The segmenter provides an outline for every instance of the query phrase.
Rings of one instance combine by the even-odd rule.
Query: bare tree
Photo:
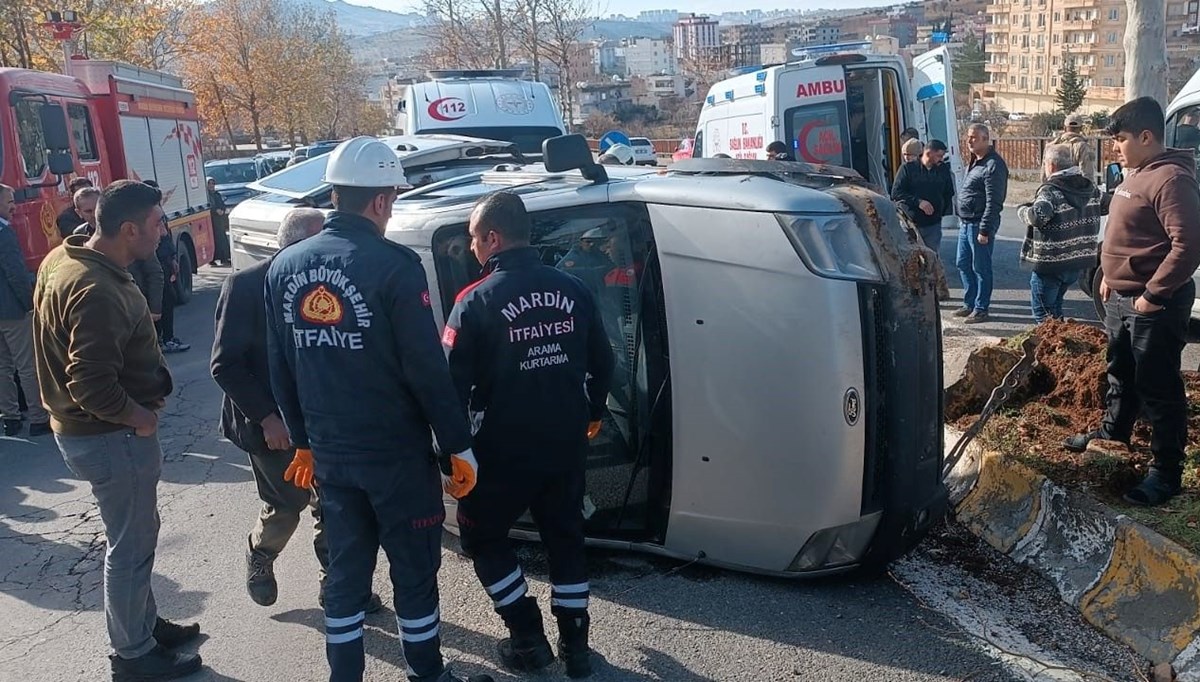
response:
[[[493,65],[499,69],[507,68],[509,55],[506,43],[506,36],[511,30],[511,8],[507,2],[503,3],[499,0],[479,0],[482,12],[478,23],[485,28],[489,38],[488,42],[493,46]]]
[[[527,56],[531,61],[531,75],[534,80],[541,80],[541,53],[543,48],[545,29],[545,20],[543,15],[545,11],[545,0],[515,0],[514,9],[513,33],[518,49],[523,56]]]
[[[1168,67],[1166,45],[1166,18],[1164,0],[1126,0],[1128,16],[1124,41],[1126,55],[1125,70],[1125,95],[1127,100],[1145,96],[1151,97],[1160,102],[1166,102],[1168,94]]]
[[[564,120],[569,126],[574,106],[575,89],[572,80],[572,56],[577,51],[581,38],[594,21],[598,11],[596,0],[541,0],[544,6],[546,22],[546,37],[541,43],[542,55],[559,70],[559,89],[560,105]]]
[[[435,68],[487,68],[495,65],[494,44],[479,39],[480,33],[488,34],[488,22],[476,2],[482,2],[486,5],[486,0],[424,0],[424,11],[434,21],[420,32],[430,39],[432,47],[421,54],[421,62]]]

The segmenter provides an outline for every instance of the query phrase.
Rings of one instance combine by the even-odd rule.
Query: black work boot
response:
[[[199,637],[200,633],[199,624],[195,623],[187,625],[176,624],[159,617],[156,621],[153,631],[153,635],[158,644],[167,649],[172,649],[183,645]]]
[[[23,423],[21,419],[3,419],[3,429],[4,435],[9,437],[18,435],[22,429]]]
[[[249,549],[246,555],[247,571],[246,586],[248,594],[255,603],[264,606],[271,606],[276,602],[278,595],[278,587],[273,570],[273,561],[266,558]]]
[[[110,658],[113,682],[155,682],[161,680],[171,680],[185,677],[200,670],[202,666],[202,660],[198,654],[188,653],[171,653],[159,644],[148,653],[135,659],[123,659],[113,654]]]
[[[591,653],[588,643],[588,636],[590,617],[586,615],[571,617],[559,616],[558,621],[559,629],[558,654],[565,664],[568,677],[575,679],[588,677],[592,674]]]
[[[496,647],[501,663],[507,668],[516,672],[535,672],[544,668],[554,662],[554,655],[544,632],[541,613],[534,598],[526,596],[506,608],[501,615],[509,629],[511,636],[500,641]]]

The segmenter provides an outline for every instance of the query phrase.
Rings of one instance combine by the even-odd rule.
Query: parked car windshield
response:
[[[214,179],[218,185],[233,184],[245,184],[257,180],[256,163],[251,159],[242,162],[205,165],[205,175]]]
[[[503,126],[505,127],[441,128],[418,131],[418,134],[439,134],[456,135],[515,143],[521,152],[527,154],[541,154],[543,140],[562,135],[562,131],[557,128],[547,127]]]

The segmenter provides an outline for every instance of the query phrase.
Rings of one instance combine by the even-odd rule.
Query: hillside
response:
[[[351,36],[368,36],[395,31],[402,31],[427,23],[426,16],[415,13],[398,13],[367,7],[350,4],[341,0],[295,0],[300,4],[312,6],[322,11],[332,9],[341,28]]]

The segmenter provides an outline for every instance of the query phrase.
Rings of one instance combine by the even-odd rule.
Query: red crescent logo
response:
[[[453,97],[444,97],[436,100],[430,103],[427,110],[430,117],[439,121],[448,122],[461,119],[467,115],[467,109],[466,104],[461,98]]]
[[[798,136],[799,141],[798,150],[803,161],[815,164],[825,164],[829,160],[816,157],[808,150],[808,137],[812,130],[823,123],[820,121],[810,121],[803,126]]]

